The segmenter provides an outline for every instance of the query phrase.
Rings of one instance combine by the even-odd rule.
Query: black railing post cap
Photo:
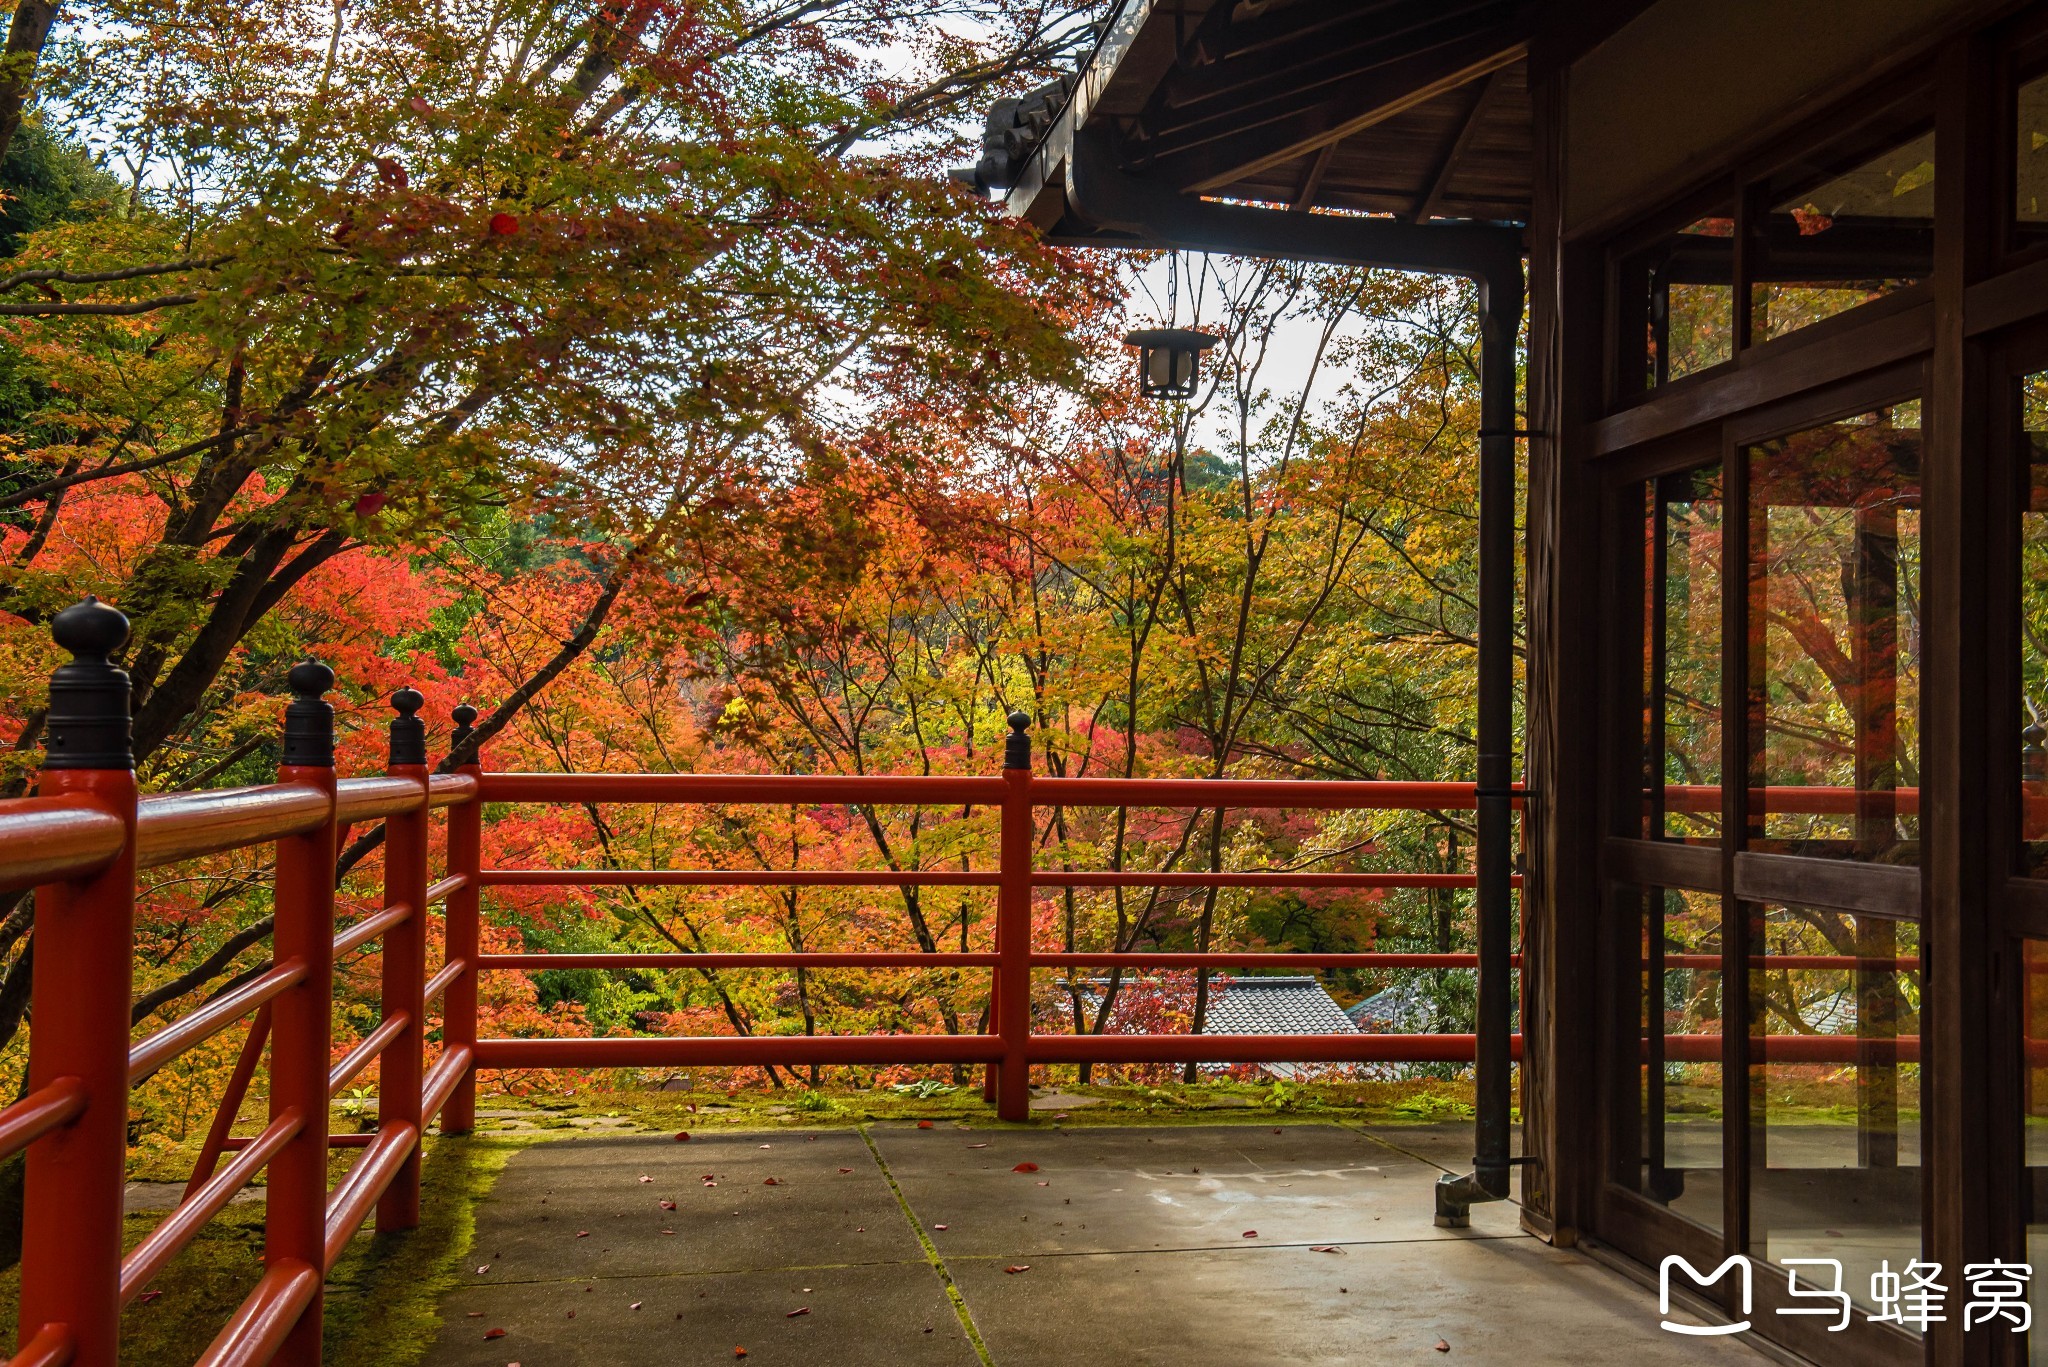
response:
[[[1006,769],[1029,769],[1031,765],[1031,743],[1028,731],[1031,724],[1030,716],[1021,711],[1013,711],[1006,717],[1010,732],[1006,740],[1004,763]]]
[[[90,595],[51,619],[52,639],[74,659],[52,671],[45,729],[45,769],[94,770],[128,770],[133,768],[129,677],[108,659],[128,639],[129,621],[120,611]]]
[[[119,610],[90,594],[79,602],[57,614],[50,623],[53,640],[80,662],[104,664],[126,641],[129,633],[129,620]]]
[[[335,672],[323,662],[309,658],[293,666],[285,679],[294,696],[285,710],[281,763],[286,766],[331,768],[333,764],[334,710],[322,697],[335,683]]]
[[[295,700],[318,701],[333,687],[336,677],[332,668],[316,659],[309,658],[293,666],[287,676],[287,683],[295,696]]]
[[[424,720],[416,715],[424,704],[424,695],[408,685],[391,695],[390,704],[399,714],[389,725],[390,748],[389,762],[392,766],[409,765],[423,765],[427,762]]]

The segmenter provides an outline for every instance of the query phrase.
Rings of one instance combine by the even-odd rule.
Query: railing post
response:
[[[465,883],[445,901],[445,960],[463,959],[466,966],[448,986],[442,1001],[444,1051],[462,1047],[473,1049],[477,1038],[479,929],[482,801],[480,795],[448,809],[447,868],[450,876],[462,876]],[[444,1134],[468,1133],[473,1129],[476,1108],[475,1073],[472,1065],[450,1095],[440,1114],[440,1131]],[[478,711],[465,703],[451,713],[457,728],[451,739],[451,753],[460,754],[470,740]],[[474,752],[455,771],[482,781],[482,755]]]
[[[1001,1120],[1019,1122],[1029,1119],[1029,1077],[1028,1050],[1030,1026],[1031,876],[1033,828],[1029,718],[1019,711],[1009,715],[1010,732],[1005,747],[1004,774],[1008,787],[1003,799],[1000,828],[997,933],[998,964],[993,1015],[1002,1044],[1002,1060],[997,1077],[997,1111]]]
[[[408,1124],[417,1137],[422,1127],[427,907],[428,804],[425,724],[416,714],[425,701],[420,693],[408,687],[395,692],[390,703],[399,715],[390,722],[388,775],[419,783],[421,792],[418,809],[386,817],[384,907],[409,906],[409,917],[386,932],[383,943],[381,1012],[387,1020],[404,1013],[409,1023],[380,1056],[378,1099],[379,1132],[385,1134]],[[376,1228],[381,1232],[416,1228],[420,1218],[420,1151],[418,1143],[377,1204]]]
[[[267,1193],[265,1259],[268,1275],[282,1280],[307,1267],[324,1282],[329,1120],[328,1080],[332,1048],[332,990],[336,826],[334,817],[333,708],[321,697],[335,682],[331,668],[310,659],[294,666],[287,677],[294,696],[286,710],[279,782],[319,788],[329,796],[328,817],[313,830],[279,839],[276,850],[274,960],[278,965],[303,964],[302,980],[276,997],[273,1007],[271,1121],[296,1111],[301,1126],[270,1163]],[[274,1360],[285,1367],[313,1367],[320,1362],[325,1291],[318,1284]]]
[[[125,642],[129,625],[120,612],[90,597],[56,616],[51,635],[74,659],[53,672],[47,716],[46,756],[38,792],[87,801],[118,816],[129,833],[113,863],[90,877],[42,887],[35,892],[33,1014],[28,1086],[32,1091],[68,1075],[84,1083],[86,1108],[74,1122],[28,1148],[19,1323],[21,1344],[28,1345],[45,1326],[64,1326],[72,1340],[75,1367],[109,1367],[117,1360],[120,1310],[119,1282],[125,1177],[136,813],[127,675],[107,658]]]

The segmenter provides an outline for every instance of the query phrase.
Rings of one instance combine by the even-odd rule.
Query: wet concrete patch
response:
[[[1168,1366],[1260,1363],[1353,1367],[1445,1361],[1492,1364],[1564,1362],[1640,1367],[1755,1364],[1761,1360],[1746,1347],[1716,1340],[1683,1339],[1660,1330],[1653,1297],[1581,1256],[1523,1238],[1400,1242],[1350,1246],[1344,1254],[1320,1254],[1301,1247],[1047,1257],[1030,1262],[1028,1272],[1008,1274],[1005,1260],[959,1260],[950,1267],[994,1361],[1004,1367],[1063,1367],[1080,1359],[1079,1344],[1091,1361]],[[1441,1338],[1448,1356],[1432,1351]]]
[[[1438,1339],[1457,1361],[1733,1365],[1759,1361],[1744,1344],[1670,1336],[1658,1327],[1655,1295],[1577,1253],[1555,1250],[1520,1232],[1512,1205],[1477,1207],[1469,1231],[1434,1229],[1430,1188],[1441,1170],[1417,1151],[1469,1146],[1469,1134],[1412,1134],[1399,1150],[1353,1128],[1331,1125],[990,1129],[881,1125],[860,1132],[722,1134],[678,1144],[666,1136],[580,1137],[536,1145],[516,1154],[478,1214],[472,1273],[442,1300],[442,1327],[427,1362],[455,1367],[550,1367],[734,1361],[802,1367],[976,1367],[983,1362],[946,1291],[950,1275],[995,1367],[1098,1361],[1178,1367],[1439,1362]]]
[[[1342,1127],[1294,1125],[966,1132],[876,1128],[874,1141],[942,1256],[996,1256],[1236,1247],[1246,1244],[1318,1244],[1519,1235],[1517,1210],[1506,1204],[1476,1207],[1469,1231],[1439,1231],[1433,1225],[1433,1186],[1440,1170]],[[1018,1163],[1036,1163],[1035,1172],[1015,1173]]]

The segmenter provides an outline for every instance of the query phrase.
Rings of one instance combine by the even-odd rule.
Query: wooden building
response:
[[[997,116],[979,178],[1055,238],[1358,262],[1466,274],[1483,282],[1495,391],[1526,299],[1526,389],[1491,395],[1485,443],[1526,460],[1527,726],[1519,769],[1529,792],[1521,1183],[1526,1223],[1559,1243],[1594,1240],[1654,1268],[1674,1253],[1703,1269],[1747,1255],[1755,1330],[1818,1362],[2021,1362],[2048,1331],[1965,1321],[1973,1266],[2048,1254],[2048,1209],[2034,1193],[2048,1153],[2048,530],[2048,429],[2048,6],[1941,0],[1123,0],[1075,80]],[[1887,1323],[1884,1274],[1939,1263],[1944,1321]],[[1846,1329],[1793,1292],[1825,1287],[1832,1257],[1856,1309]],[[1741,1313],[1739,1274],[1708,1292]]]

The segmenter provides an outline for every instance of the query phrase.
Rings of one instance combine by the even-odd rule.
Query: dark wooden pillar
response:
[[[1587,417],[1600,361],[1598,258],[1562,241],[1563,91],[1559,65],[1533,51],[1530,60],[1536,161],[1531,229],[1528,423],[1526,779],[1530,789],[1526,925],[1527,996],[1523,1004],[1525,1147],[1534,1161],[1524,1169],[1525,1222],[1538,1233],[1567,1244],[1590,1222],[1604,1160],[1595,1081],[1602,1042],[1595,956],[1599,939],[1597,773],[1597,624],[1585,606],[1598,600],[1600,533],[1598,489],[1573,445]]]
[[[2000,1255],[2004,1214],[2016,1204],[2016,987],[1992,919],[1995,839],[1989,814],[2006,809],[1998,783],[2011,781],[2011,756],[1990,753],[1990,715],[1980,703],[1984,679],[2003,675],[1991,666],[1995,633],[1987,606],[1992,575],[2002,572],[1994,536],[1991,444],[2004,430],[1998,419],[2003,383],[1993,377],[1984,346],[1964,333],[1964,290],[1992,269],[2001,204],[1994,158],[2007,143],[1996,124],[2001,105],[1997,67],[1988,41],[1977,37],[1951,42],[1939,58],[1937,104],[1936,330],[1925,405],[1922,537],[1921,809],[1924,979],[1922,1121],[1925,1257],[1943,1265],[1950,1315],[1927,1334],[1928,1362],[1986,1364],[2003,1361],[2012,1335],[1963,1331],[1964,1265]]]

